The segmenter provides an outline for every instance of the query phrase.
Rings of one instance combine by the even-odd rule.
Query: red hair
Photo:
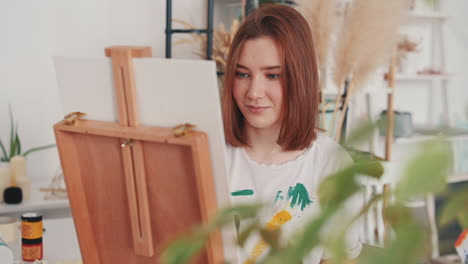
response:
[[[223,103],[223,119],[226,142],[235,147],[249,146],[245,132],[245,120],[233,97],[233,89],[236,67],[242,47],[246,40],[267,36],[272,38],[276,43],[280,51],[283,68],[282,77],[283,96],[282,123],[277,142],[285,150],[300,150],[309,146],[317,137],[316,127],[318,115],[318,104],[319,88],[318,73],[312,35],[308,24],[303,16],[293,8],[283,5],[265,5],[256,10],[245,19],[234,37],[228,56],[224,78]]]

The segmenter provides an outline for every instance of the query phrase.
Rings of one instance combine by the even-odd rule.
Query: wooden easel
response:
[[[88,120],[81,119],[81,113],[72,114],[54,126],[55,135],[83,260],[84,264],[147,263],[160,263],[160,255],[169,242],[195,225],[205,221],[216,213],[217,207],[207,135],[203,132],[197,131],[174,134],[174,130],[170,128],[140,126],[138,120],[136,96],[132,58],[151,57],[151,49],[147,47],[112,47],[105,50],[105,55],[112,58],[116,98],[117,98],[119,123]],[[220,263],[224,261],[222,243],[220,233],[214,233],[211,238],[203,254],[198,258],[196,263]]]

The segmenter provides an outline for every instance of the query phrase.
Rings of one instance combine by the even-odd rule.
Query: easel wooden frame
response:
[[[72,122],[65,120],[56,124],[54,128],[62,166],[81,251],[84,263],[100,264],[115,263],[158,263],[161,252],[169,241],[195,224],[206,221],[215,214],[217,207],[207,135],[203,132],[193,131],[182,137],[176,137],[170,128],[139,126],[132,57],[151,57],[151,49],[147,47],[123,47],[109,47],[105,52],[107,56],[112,58],[115,89],[118,106],[119,123],[77,119]],[[219,263],[223,261],[223,248],[220,233],[216,232],[212,235],[204,253],[199,259],[199,263]],[[162,209],[169,198],[158,192],[179,190],[177,203],[173,206],[174,212],[168,210],[166,216]],[[167,214],[171,215],[170,223],[165,223]],[[106,240],[115,245],[107,245]]]

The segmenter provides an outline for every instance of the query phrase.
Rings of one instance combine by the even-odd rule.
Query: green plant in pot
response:
[[[23,152],[20,139],[18,133],[18,125],[15,123],[12,112],[10,109],[10,139],[8,143],[4,143],[0,137],[0,162],[8,162],[15,156],[21,156],[25,157],[34,152],[51,148],[56,146],[55,144],[51,144],[32,148],[27,150]]]
[[[7,203],[14,204],[20,203],[24,200],[29,200],[30,196],[30,181],[28,177],[26,177],[26,157],[33,152],[55,147],[55,144],[51,144],[43,146],[35,147],[23,152],[22,150],[21,141],[18,132],[18,126],[15,122],[10,108],[10,139],[8,143],[4,143],[0,137],[0,166],[0,191],[1,199]]]

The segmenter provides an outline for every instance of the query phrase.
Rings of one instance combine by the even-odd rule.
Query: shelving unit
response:
[[[411,137],[405,138],[398,138],[394,140],[394,144],[407,144],[423,142],[430,140],[434,140],[438,137],[434,135],[416,134]],[[459,135],[453,135],[445,136],[444,139],[449,141],[459,139],[467,139],[468,141],[468,134],[461,134]]]
[[[213,47],[213,28],[214,4],[214,0],[208,0],[207,11],[207,29],[172,29],[172,0],[166,0],[166,32],[165,58],[172,58],[172,35],[177,33],[180,34],[189,34],[193,33],[198,34],[207,34],[206,43],[206,56],[208,60],[211,60]]]
[[[397,172],[394,176],[399,175],[406,166],[406,161],[425,143],[439,137],[437,132],[429,133],[436,130],[431,128],[440,127],[451,128],[450,131],[444,133],[443,137],[452,147],[454,155],[454,161],[452,170],[447,176],[448,183],[462,183],[468,181],[468,173],[457,167],[457,154],[455,146],[460,142],[468,142],[468,130],[454,129],[449,100],[450,89],[449,84],[455,73],[448,73],[446,69],[444,36],[445,26],[450,17],[444,14],[441,7],[443,0],[434,0],[434,11],[415,11],[411,13],[408,27],[416,31],[419,29],[429,39],[424,39],[426,51],[423,65],[442,74],[399,73],[395,75],[395,91],[400,97],[394,100],[398,105],[398,99],[405,102],[401,104],[406,106],[402,108],[396,106],[396,109],[413,112],[413,123],[415,128],[413,136],[404,138],[397,138],[393,140],[393,158],[390,162]],[[435,197],[431,194],[424,197],[416,198],[404,203],[415,213],[424,217],[430,230],[430,241],[432,257],[439,256],[438,228],[436,218]],[[422,119],[423,110],[427,111],[426,120]],[[380,137],[379,142],[384,142],[384,138]],[[419,113],[419,118],[414,117]],[[409,95],[406,99],[403,95]],[[412,100],[405,100],[412,97]],[[414,95],[421,95],[420,97]]]
[[[397,73],[395,76],[395,92],[400,95],[405,93],[401,86],[408,86],[404,89],[410,89],[414,96],[415,91],[420,91],[427,94],[430,101],[426,102],[416,101],[420,98],[415,98],[415,105],[427,104],[427,114],[428,123],[424,126],[452,127],[453,123],[450,113],[449,94],[448,82],[453,78],[453,73],[447,73],[445,65],[444,34],[445,23],[449,17],[443,13],[441,5],[441,0],[434,0],[434,4],[431,11],[428,7],[418,10],[411,10],[409,18],[409,22],[407,26],[414,29],[429,30],[430,34],[430,39],[425,39],[425,44],[427,44],[428,58],[425,66],[437,71],[441,72],[441,74],[420,74],[416,72],[412,73]],[[394,145],[417,143],[436,138],[426,133],[420,133],[416,130],[414,136],[407,138],[399,138],[394,140]],[[413,114],[413,123],[420,125],[421,120],[414,120]],[[411,106],[407,106],[405,111],[412,111]],[[434,102],[439,103],[439,109],[433,105]],[[434,120],[439,120],[439,114],[442,114],[440,123]],[[399,110],[404,110],[397,106],[395,108]],[[434,96],[436,92],[440,96]],[[425,88],[425,92],[420,90]],[[398,105],[398,98],[396,102]]]
[[[48,200],[44,200],[45,193],[39,191],[40,187],[39,188],[40,184],[33,181],[31,189],[31,199],[28,201],[24,201],[21,203],[16,205],[14,204],[10,204],[0,203],[0,216],[5,216],[20,217],[22,213],[31,212],[37,212],[43,214],[44,218],[50,219],[53,218],[70,217],[71,215],[70,207],[68,199]],[[45,187],[47,186],[40,186]]]
[[[384,95],[389,94],[392,92],[390,88],[384,87],[380,87],[382,88],[374,89],[369,89],[369,88],[359,91],[359,93],[362,93],[367,95],[382,94]],[[326,99],[332,99],[334,100],[337,96],[337,91],[335,90],[329,89],[325,89],[324,91],[324,95]]]
[[[446,74],[448,73],[444,74],[398,74],[395,76],[395,80],[398,81],[445,81],[449,80],[452,76],[452,74]]]
[[[421,12],[415,11],[417,12],[411,12],[410,15],[411,22],[415,23],[420,22],[426,22],[429,20],[444,20],[448,18],[449,17],[439,12],[434,12],[436,11],[430,12]]]

